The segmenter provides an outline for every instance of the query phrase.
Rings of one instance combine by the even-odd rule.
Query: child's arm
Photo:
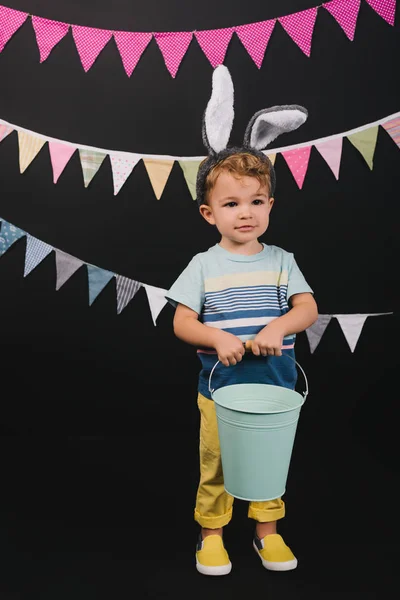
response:
[[[252,350],[255,355],[269,355],[282,356],[281,348],[284,336],[297,333],[303,331],[318,319],[318,309],[312,293],[306,293],[295,294],[290,298],[292,307],[286,314],[273,320],[257,334],[252,344]]]
[[[242,360],[243,355],[245,351],[242,341],[234,335],[216,328],[205,325],[198,320],[198,314],[188,307],[182,304],[178,304],[175,313],[173,322],[174,332],[177,337],[190,344],[199,347],[214,348],[217,352],[218,358],[224,366],[234,365]]]

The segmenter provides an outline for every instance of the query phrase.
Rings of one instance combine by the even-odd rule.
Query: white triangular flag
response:
[[[156,326],[156,321],[158,316],[163,308],[167,302],[165,295],[167,290],[146,284],[142,284],[145,288],[151,312],[154,325]]]
[[[334,315],[337,319],[340,325],[351,350],[353,352],[360,336],[363,326],[369,314],[344,314],[342,315]]]
[[[310,348],[311,353],[313,353],[318,345],[324,332],[332,317],[332,315],[324,314],[319,314],[316,322],[315,322],[309,327],[305,331],[309,342]]]

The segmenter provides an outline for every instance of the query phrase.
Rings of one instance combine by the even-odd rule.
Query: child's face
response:
[[[250,249],[258,245],[258,238],[267,230],[269,223],[269,216],[274,200],[273,198],[269,198],[268,189],[260,184],[256,178],[247,176],[237,178],[224,170],[218,177],[213,188],[209,194],[208,205],[201,205],[200,210],[203,217],[211,224],[215,225],[222,236],[221,245],[227,249],[233,249],[241,246]]]

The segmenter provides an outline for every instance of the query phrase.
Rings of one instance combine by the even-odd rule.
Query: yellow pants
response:
[[[198,393],[198,405],[200,412],[200,479],[196,497],[194,516],[195,520],[203,527],[213,529],[222,527],[229,523],[232,517],[232,511],[234,498],[224,490],[222,468],[215,407],[214,402]],[[285,514],[285,505],[280,497],[274,500],[259,502],[249,502],[248,517],[260,522],[270,522],[283,518]]]

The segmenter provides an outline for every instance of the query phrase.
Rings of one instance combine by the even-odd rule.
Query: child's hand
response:
[[[245,350],[243,343],[239,338],[232,334],[226,332],[220,331],[214,346],[218,354],[218,359],[224,366],[235,365],[242,360]]]
[[[271,356],[282,356],[282,346],[284,334],[280,326],[273,321],[262,329],[257,335],[252,342],[252,351],[254,355]]]

